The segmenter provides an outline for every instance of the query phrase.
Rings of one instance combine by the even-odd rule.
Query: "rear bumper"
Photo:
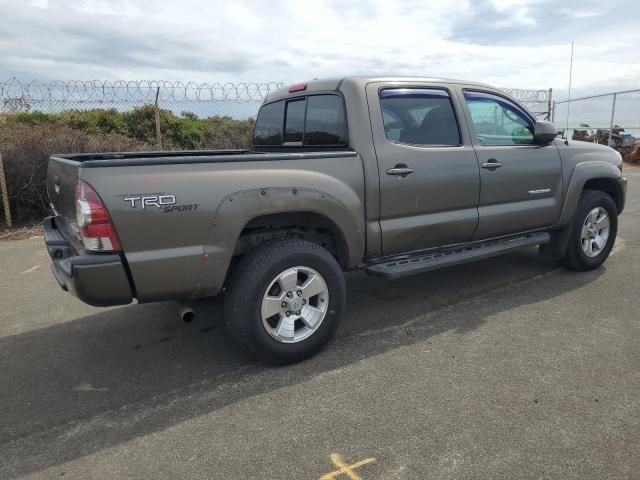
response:
[[[92,254],[80,255],[66,238],[61,230],[56,227],[56,217],[47,217],[43,223],[45,244],[52,260],[52,270],[55,278],[63,290],[67,291],[89,305],[102,306],[121,305],[131,303],[133,296],[132,290],[126,270],[120,255],[116,253],[108,254]]]

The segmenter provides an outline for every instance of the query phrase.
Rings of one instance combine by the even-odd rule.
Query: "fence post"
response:
[[[548,121],[552,121],[553,110],[552,109],[552,88],[549,88],[548,93],[548,108],[546,120]],[[553,103],[555,106],[555,101]]]
[[[612,135],[614,122],[615,109],[616,105],[617,93],[613,93],[613,97],[611,115],[610,125],[610,129],[607,146],[611,146]]]
[[[0,155],[0,190],[2,190],[2,197],[6,223],[8,227],[12,227],[12,221],[9,204],[8,193],[6,183],[6,179],[4,173],[4,169],[1,152]]]
[[[553,102],[551,113],[551,121],[554,122],[555,122],[556,103],[556,102],[554,99]]]
[[[162,148],[161,130],[160,125],[159,99],[160,87],[158,85],[155,100],[155,115],[156,137],[156,144],[158,149],[161,150]]]

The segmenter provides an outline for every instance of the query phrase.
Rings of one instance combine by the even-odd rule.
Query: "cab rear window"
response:
[[[253,142],[254,146],[298,146],[331,147],[343,146],[347,144],[347,128],[343,101],[338,95],[328,94],[319,94],[288,100],[282,100],[264,105],[260,110],[257,117]]]
[[[306,102],[304,98],[299,100],[287,102],[286,106],[285,125],[285,143],[298,142],[302,142],[304,132],[305,114]]]

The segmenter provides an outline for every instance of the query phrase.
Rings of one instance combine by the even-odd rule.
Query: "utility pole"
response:
[[[156,144],[158,149],[161,150],[162,148],[161,130],[160,125],[159,99],[160,87],[158,85],[155,100],[155,115],[156,137]]]
[[[567,106],[567,116],[566,120],[565,139],[565,144],[569,145],[568,144],[568,135],[569,123],[570,111],[571,97],[572,75],[573,66],[574,46],[574,42],[572,41],[571,46],[570,67],[569,74],[568,97]]]

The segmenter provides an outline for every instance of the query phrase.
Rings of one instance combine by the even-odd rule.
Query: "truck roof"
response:
[[[363,87],[369,83],[376,82],[415,82],[438,83],[461,84],[480,87],[487,89],[495,90],[495,87],[482,83],[458,79],[444,78],[421,76],[373,76],[359,75],[361,76],[333,77],[321,79],[315,79],[301,83],[306,83],[306,92],[315,91],[324,91],[337,90],[343,82],[347,81],[352,82]],[[267,102],[286,97],[297,93],[298,92],[290,93],[288,86],[269,93],[265,98],[265,102]]]

